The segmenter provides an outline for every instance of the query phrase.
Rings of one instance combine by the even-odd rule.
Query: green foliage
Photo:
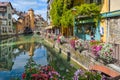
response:
[[[94,3],[90,4],[83,4],[80,6],[75,6],[75,7],[77,10],[76,9],[77,13],[77,14],[91,17],[91,16],[95,15],[93,16],[101,14],[100,13],[100,7]]]
[[[59,24],[62,14],[63,10],[62,12],[63,8],[63,0],[54,0],[51,6],[52,8],[50,11],[50,15],[52,19],[53,24],[56,26],[60,26],[60,22]]]
[[[72,6],[73,2],[72,4],[71,0],[54,0],[51,6],[50,13],[50,14],[52,21],[53,25],[57,26],[61,26],[62,25],[64,27],[74,26],[73,25],[74,16],[80,15],[84,16],[91,17],[95,20],[93,21],[97,23],[98,21],[99,18],[100,20],[100,6],[96,5],[95,3],[89,4],[83,4],[79,6],[75,6],[74,8],[76,8],[76,14],[73,15],[72,13],[72,9],[70,9],[74,6]]]
[[[61,25],[65,27],[72,26],[73,26],[74,15],[71,13],[71,10],[67,10],[69,11],[66,11],[63,15],[61,19]]]
[[[96,22],[96,26],[97,26],[98,20],[101,18],[100,13],[100,6],[99,6],[94,3],[90,4],[83,4],[80,6],[75,6],[76,10],[76,15],[78,15],[90,17],[94,19],[94,22]]]
[[[68,17],[69,14],[66,13],[70,13],[68,10],[71,8],[71,3],[72,5],[71,0],[54,0],[51,6],[52,7],[50,11],[50,15],[52,19],[52,23],[56,26],[60,26],[61,24],[61,22],[63,22],[62,25],[64,24],[65,27],[68,22],[66,24],[65,22],[66,18],[65,20],[66,16],[68,18],[70,18],[66,20],[71,20],[73,19]],[[63,21],[61,21],[62,18]],[[67,10],[68,12],[66,12]]]

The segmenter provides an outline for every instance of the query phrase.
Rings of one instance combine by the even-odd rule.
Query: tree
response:
[[[50,11],[50,15],[52,19],[52,23],[56,26],[60,26],[60,21],[63,11],[62,12],[63,8],[63,1],[65,0],[54,0],[51,6],[52,7]]]
[[[73,26],[73,22],[74,18],[73,20],[74,16],[71,11],[72,10],[67,10],[69,11],[66,11],[63,15],[61,19],[61,25],[65,27],[72,26]]]
[[[66,14],[66,10],[67,11],[71,8],[73,7],[70,5],[74,4],[70,1],[72,0],[54,0],[51,6],[52,7],[50,11],[50,15],[52,19],[52,23],[56,26],[61,26],[61,18]]]

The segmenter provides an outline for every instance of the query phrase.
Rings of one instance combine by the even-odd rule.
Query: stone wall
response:
[[[109,36],[109,41],[112,42],[119,43],[120,45],[120,17],[113,17],[115,18],[110,18],[109,23],[109,31],[110,29]]]

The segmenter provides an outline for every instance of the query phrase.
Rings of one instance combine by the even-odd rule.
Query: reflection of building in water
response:
[[[31,57],[34,53],[35,46],[34,43],[31,43],[31,45],[29,50],[29,54]]]
[[[19,45],[19,49],[21,49],[28,53],[31,57],[32,56],[34,52],[35,47],[34,38],[30,37],[27,38],[28,40],[28,42],[23,43]],[[22,41],[25,41],[26,39],[26,38],[22,38]]]
[[[12,45],[9,45],[10,43],[15,41],[15,38],[10,38],[6,40],[2,40],[0,43],[0,71],[1,69],[10,70],[11,69],[13,64],[12,60],[14,56],[12,55],[13,47]]]

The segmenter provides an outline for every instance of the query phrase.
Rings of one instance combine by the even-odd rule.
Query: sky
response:
[[[47,17],[47,0],[0,0],[2,2],[11,2],[11,3],[14,9],[15,8],[17,9],[15,10],[22,11],[26,11],[27,12],[31,7],[33,9],[35,14],[41,14],[42,17],[46,20],[47,20],[46,15]]]

